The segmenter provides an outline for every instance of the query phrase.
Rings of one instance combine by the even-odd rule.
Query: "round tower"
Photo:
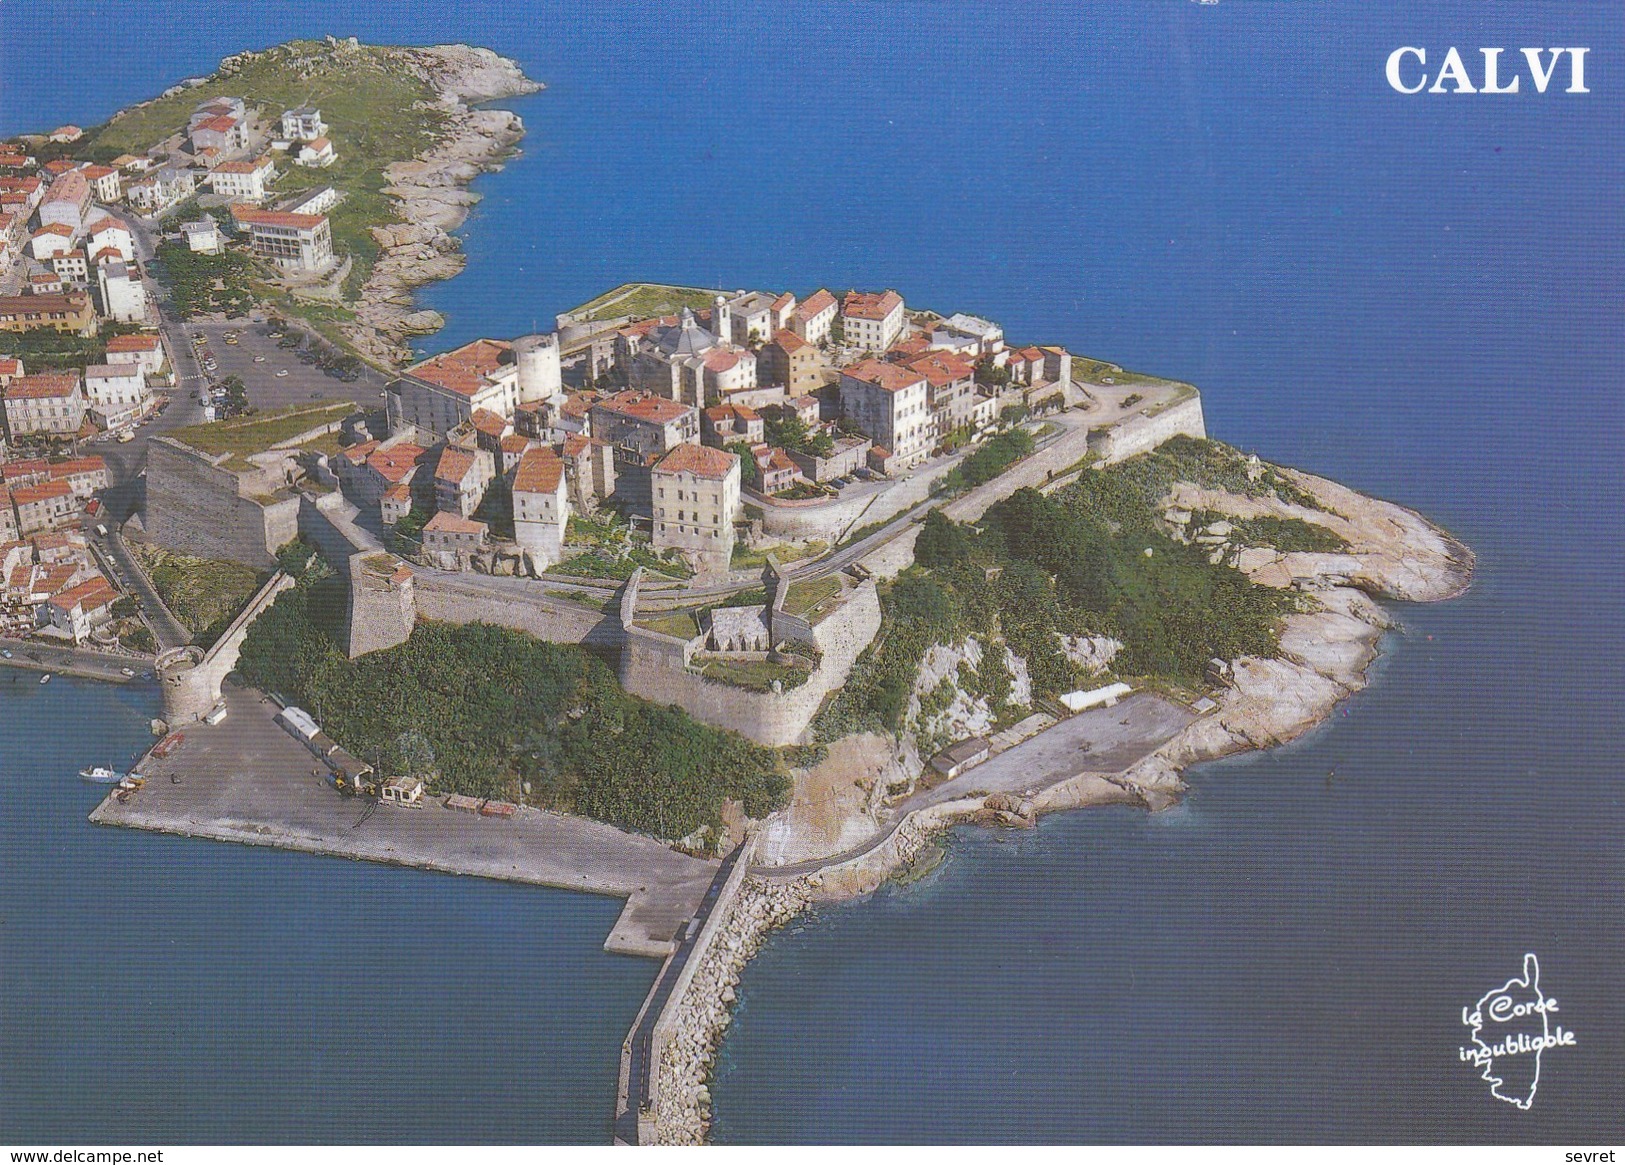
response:
[[[557,333],[520,336],[512,342],[518,372],[519,398],[522,403],[544,400],[560,393],[562,389],[560,354]]]
[[[172,726],[202,720],[219,698],[219,688],[212,683],[208,670],[201,667],[205,653],[197,646],[187,645],[162,651],[156,659],[156,670],[161,686],[166,721]]]
[[[719,294],[714,299],[712,326],[711,330],[718,340],[726,343],[732,340],[731,306],[726,296]]]

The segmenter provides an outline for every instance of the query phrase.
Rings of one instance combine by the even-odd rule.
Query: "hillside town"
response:
[[[611,506],[649,534],[655,552],[678,555],[695,574],[726,574],[740,540],[752,537],[750,512],[795,505],[808,523],[829,509],[828,536],[840,532],[843,491],[875,492],[886,484],[1071,399],[1071,356],[1062,348],[1009,345],[999,325],[971,315],[910,311],[897,291],[795,294],[752,291],[709,293],[675,289],[710,305],[623,322],[576,343],[567,376],[559,333],[472,342],[409,366],[388,388],[388,435],[346,448],[335,463],[342,488],[385,528],[420,531],[424,559],[442,569],[466,569],[484,553],[511,541],[536,575],[560,560],[570,517]]]
[[[136,604],[106,577],[112,570],[90,529],[100,525],[98,494],[110,485],[108,464],[87,448],[104,441],[129,442],[167,408],[181,383],[148,265],[165,240],[198,256],[241,252],[276,273],[321,276],[336,264],[326,212],[340,196],[314,179],[281,184],[292,192],[276,196],[279,173],[291,169],[316,175],[338,159],[319,108],[287,108],[277,118],[233,96],[202,101],[183,124],[145,153],[92,158],[82,128],[67,124],[43,135],[0,143],[0,524],[0,624],[5,632],[117,647],[119,642],[150,643],[130,617]],[[228,415],[230,388],[217,382],[212,355],[201,351],[199,397],[205,420]]]

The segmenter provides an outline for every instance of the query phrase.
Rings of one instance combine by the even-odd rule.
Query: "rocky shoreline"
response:
[[[1317,510],[1179,485],[1168,504],[1249,518],[1268,514],[1313,521],[1342,535],[1349,547],[1338,553],[1255,554],[1241,566],[1258,584],[1286,587],[1307,582],[1316,608],[1287,617],[1278,658],[1234,660],[1233,677],[1213,712],[1197,719],[1129,770],[1118,774],[1083,773],[1018,800],[1006,794],[970,797],[917,810],[896,824],[883,842],[856,859],[793,878],[750,877],[736,905],[712,937],[689,991],[677,1002],[676,1033],[654,1068],[658,1082],[655,1130],[659,1144],[702,1144],[708,1135],[711,1112],[709,1082],[717,1048],[731,1019],[738,977],[769,934],[815,902],[847,900],[870,892],[911,865],[942,830],[964,823],[1028,826],[1045,813],[1110,804],[1137,804],[1153,812],[1177,804],[1187,789],[1180,774],[1192,764],[1293,741],[1330,717],[1340,702],[1366,687],[1384,635],[1400,626],[1376,599],[1431,603],[1457,597],[1470,586],[1475,561],[1470,549],[1413,511],[1358,493],[1329,480],[1289,469],[1290,478],[1325,508]]]
[[[414,300],[415,289],[457,275],[467,263],[459,242],[452,234],[480,198],[467,188],[478,175],[502,168],[525,133],[521,117],[507,110],[474,108],[475,104],[538,92],[544,86],[526,77],[516,62],[488,50],[459,44],[406,50],[408,64],[434,86],[447,119],[445,133],[429,151],[386,168],[384,193],[394,198],[398,221],[371,228],[380,250],[354,304],[355,320],[342,328],[347,339],[366,360],[391,368],[411,361],[408,338],[438,330],[445,323],[439,313],[421,308]]]

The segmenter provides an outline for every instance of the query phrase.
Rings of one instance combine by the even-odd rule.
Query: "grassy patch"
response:
[[[787,543],[753,549],[747,547],[741,542],[735,544],[731,561],[732,569],[747,569],[765,566],[768,555],[772,556],[782,565],[823,554],[829,548],[824,541],[812,540],[805,543]]]
[[[841,593],[841,585],[838,577],[833,574],[816,579],[800,581],[791,584],[781,607],[786,613],[797,617],[809,618],[820,611],[821,607]]]
[[[168,435],[207,454],[245,454],[261,452],[320,426],[336,423],[356,410],[353,402],[328,402],[309,405],[300,405],[281,410],[177,429]]]
[[[780,663],[767,660],[711,659],[705,661],[699,672],[706,678],[754,691],[771,691],[775,682],[780,684],[782,690],[788,691],[805,683],[810,675],[810,668],[804,665]]]
[[[682,610],[641,617],[636,620],[636,626],[684,640],[692,639],[700,635],[700,627],[694,611]]]
[[[178,622],[204,646],[212,644],[260,585],[260,576],[254,569],[236,563],[193,557],[132,541],[130,546],[151,579],[155,589]]]
[[[711,307],[718,292],[713,290],[646,283],[623,284],[575,309],[571,314],[593,322],[627,316],[638,319],[674,314],[686,306],[696,310]]]
[[[1192,517],[1192,528],[1227,520],[1235,529],[1230,539],[1237,544],[1252,547],[1270,547],[1285,553],[1299,552],[1338,553],[1348,549],[1348,542],[1340,535],[1326,527],[1296,518],[1284,518],[1268,515],[1244,519],[1232,517],[1212,511],[1196,511]]]

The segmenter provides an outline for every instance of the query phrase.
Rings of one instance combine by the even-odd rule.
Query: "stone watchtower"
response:
[[[350,596],[346,649],[350,659],[401,644],[409,638],[416,621],[415,583],[413,573],[403,561],[386,552],[356,553],[349,558]]]
[[[512,341],[518,373],[519,399],[525,403],[545,400],[562,392],[561,356],[558,334],[552,333],[521,336]]]
[[[199,647],[188,645],[161,651],[156,660],[156,670],[162,693],[165,719],[171,726],[201,720],[211,709],[218,698],[218,689],[212,681],[208,669],[204,668],[205,653]]]

